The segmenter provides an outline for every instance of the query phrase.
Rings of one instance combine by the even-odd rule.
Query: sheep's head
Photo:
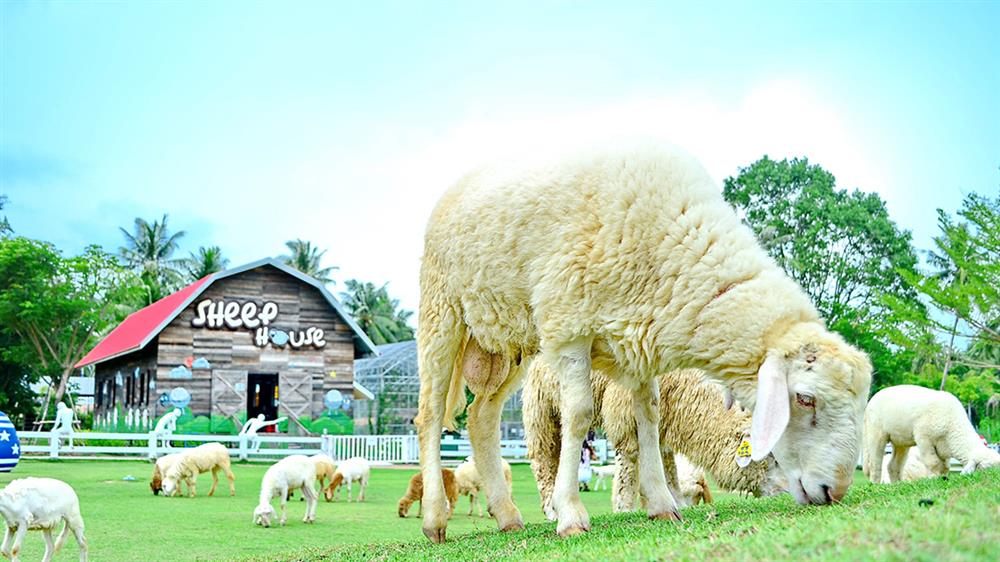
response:
[[[150,483],[151,489],[154,495],[158,495],[163,489],[163,483],[162,478],[158,475],[154,475]]]
[[[325,490],[325,494],[328,501],[334,498],[334,495],[340,486],[343,484],[344,478],[343,474],[340,472],[336,472],[332,478],[329,484]]]
[[[332,482],[326,486],[323,491],[324,495],[326,501],[329,502],[333,500],[335,488],[333,486]]]
[[[969,462],[966,463],[961,472],[963,474],[970,474],[977,470],[990,468],[1000,466],[1000,454],[984,445],[978,444],[979,446],[973,449]]]
[[[761,460],[771,452],[788,479],[788,490],[800,504],[825,504],[838,501],[843,497],[852,481],[860,448],[864,411],[871,383],[871,365],[866,355],[817,324],[799,324],[788,331],[768,353],[758,372],[756,393],[749,400],[753,402],[753,417],[751,425],[752,460]]]
[[[253,520],[255,525],[259,525],[265,527],[270,527],[271,521],[275,513],[274,508],[269,504],[262,504],[255,508]]]

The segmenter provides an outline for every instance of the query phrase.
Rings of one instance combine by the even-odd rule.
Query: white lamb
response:
[[[600,491],[602,487],[607,488],[609,487],[607,481],[614,479],[616,471],[616,465],[612,464],[611,465],[595,466],[591,468],[596,478],[593,489],[595,491]]]
[[[269,467],[262,479],[259,504],[254,511],[253,518],[254,524],[269,527],[275,511],[270,502],[274,497],[279,497],[281,513],[278,525],[284,526],[286,522],[286,506],[289,492],[296,489],[301,489],[306,502],[306,510],[303,523],[311,523],[315,521],[315,515],[318,503],[318,496],[312,485],[316,478],[316,464],[312,459],[304,455],[290,455]]]
[[[476,467],[474,460],[470,457],[455,469],[455,480],[458,495],[468,495],[470,499],[470,504],[469,515],[471,516],[475,507],[478,507],[479,518],[483,516],[482,506],[479,501],[479,495],[482,490],[482,480]],[[504,476],[507,483],[508,487],[512,486],[512,475],[509,463],[503,459],[503,464]]]
[[[712,503],[712,497],[707,482],[705,472],[702,468],[695,466],[683,455],[675,453],[674,458],[677,474],[677,485],[675,496],[681,507],[695,506],[699,503]]]
[[[920,452],[918,447],[911,447],[905,456],[905,461],[901,470],[899,480],[904,481],[913,481],[933,476],[924,464],[920,460]],[[883,456],[881,483],[886,484],[891,483],[888,468],[892,458],[892,454]]]
[[[46,548],[42,561],[47,562],[59,551],[72,531],[80,547],[80,561],[85,562],[87,558],[87,542],[84,536],[84,523],[80,513],[78,498],[73,488],[64,482],[55,479],[30,477],[12,481],[0,493],[0,513],[6,521],[6,531],[0,552],[3,556],[16,562],[27,530],[42,530],[46,543]],[[52,532],[61,521],[66,521],[57,540],[53,545]]]
[[[360,490],[357,499],[358,502],[363,502],[365,498],[365,492],[370,475],[370,466],[367,460],[361,457],[353,457],[340,463],[328,487],[329,493],[335,501],[339,496],[339,490],[342,485],[346,483],[347,491],[347,501],[350,502],[352,495],[352,483],[355,481],[359,482]]]
[[[155,462],[150,484],[151,489],[156,496],[163,490],[163,478],[167,471],[180,459],[181,453],[171,453],[158,458]],[[181,486],[181,482],[178,482],[177,493],[182,494]]]
[[[217,488],[218,480],[217,474],[220,470],[224,472],[229,482],[230,495],[235,496],[234,476],[231,470],[231,462],[228,449],[220,443],[206,443],[197,447],[184,450],[170,468],[165,472],[163,480],[163,491],[168,496],[178,495],[180,491],[179,483],[183,481],[187,484],[190,498],[196,496],[196,481],[199,474],[210,471],[213,482],[208,495],[212,496]]]
[[[1000,465],[1000,454],[988,448],[980,438],[968,419],[960,401],[950,393],[912,385],[899,385],[881,390],[872,397],[865,413],[865,444],[863,464],[864,474],[873,482],[882,482],[882,468],[885,444],[893,443],[893,452],[887,468],[890,482],[898,481],[908,450],[914,446],[919,447],[919,458],[931,474],[947,475],[950,459],[955,457],[963,466],[962,473],[967,474],[976,470]]]
[[[470,438],[491,511],[502,531],[523,529],[523,519],[504,484],[499,453],[499,421],[503,404],[521,382],[524,359],[539,354],[560,380],[562,444],[554,495],[558,535],[570,536],[590,529],[589,518],[576,489],[577,464],[594,409],[589,375],[596,368],[633,392],[639,447],[639,481],[651,519],[680,519],[665,480],[658,439],[655,376],[683,367],[700,368],[728,388],[743,406],[754,412],[751,428],[752,460],[761,460],[771,452],[788,476],[790,491],[800,504],[838,502],[850,485],[860,446],[862,417],[872,375],[868,358],[826,329],[810,299],[761,248],[750,229],[740,221],[702,166],[675,148],[654,148],[594,153],[542,167],[481,169],[466,176],[441,197],[428,222],[422,266],[418,343],[421,384],[418,423],[424,481],[424,534],[435,543],[445,541],[448,512],[440,472],[440,433],[465,408],[465,386],[477,397],[467,412]]]

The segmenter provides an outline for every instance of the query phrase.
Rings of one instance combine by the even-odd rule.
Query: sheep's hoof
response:
[[[556,533],[562,538],[566,538],[582,534],[588,532],[590,529],[580,525],[575,525],[559,531]]]
[[[521,520],[517,520],[511,522],[504,526],[500,528],[501,532],[507,532],[520,531],[525,529],[524,525]]]
[[[441,544],[445,542],[446,538],[446,528],[443,527],[439,528],[427,528],[423,528],[423,532],[428,539],[432,542],[436,544]]]
[[[670,511],[665,512],[656,514],[649,514],[648,516],[650,520],[660,520],[679,521],[683,520],[682,519],[678,512]]]

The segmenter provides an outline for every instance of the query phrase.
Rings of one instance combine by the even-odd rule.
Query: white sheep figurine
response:
[[[468,514],[472,516],[474,508],[478,507],[478,513],[479,517],[483,516],[482,504],[478,501],[483,486],[482,481],[473,458],[470,457],[455,469],[455,480],[458,495],[468,495],[470,500],[470,506]],[[512,487],[512,474],[510,466],[506,460],[502,460],[505,479],[508,487]]]
[[[80,548],[79,560],[83,562],[87,560],[88,545],[84,533],[84,524],[80,511],[77,495],[71,486],[57,479],[29,477],[12,481],[0,492],[0,513],[6,522],[6,530],[0,553],[15,562],[19,559],[23,539],[28,530],[42,530],[46,545],[43,562],[49,562],[64,544],[70,532],[74,534]],[[62,531],[53,544],[52,532],[61,521],[65,522]]]
[[[865,413],[863,471],[871,482],[882,482],[882,469],[885,446],[891,441],[894,448],[888,466],[889,482],[898,482],[909,448],[919,446],[919,459],[932,475],[948,474],[950,458],[956,458],[963,466],[962,473],[967,474],[979,469],[1000,466],[1000,454],[988,448],[972,426],[959,400],[950,393],[913,385],[901,385],[883,389],[872,397]]]
[[[235,496],[234,477],[231,468],[231,463],[229,451],[225,446],[219,443],[206,443],[197,447],[184,450],[176,461],[164,474],[162,486],[164,493],[168,496],[178,495],[180,491],[179,483],[183,481],[187,484],[189,496],[193,498],[196,494],[196,481],[199,474],[210,471],[213,481],[208,495],[213,496],[218,484],[218,472],[223,470],[229,482],[230,495]]]
[[[258,506],[254,509],[253,520],[255,525],[270,527],[275,511],[270,502],[275,496],[280,498],[280,513],[279,525],[284,526],[286,522],[286,505],[291,490],[301,489],[306,502],[306,511],[302,522],[309,524],[315,521],[318,498],[317,492],[313,488],[313,483],[316,479],[316,464],[311,458],[304,455],[291,455],[282,459],[267,469],[262,479]]]
[[[503,404],[521,383],[524,359],[540,354],[561,382],[561,454],[554,495],[560,537],[590,530],[588,513],[580,500],[576,480],[581,448],[595,410],[590,381],[592,368],[631,389],[638,432],[640,485],[651,519],[680,519],[664,477],[657,430],[656,375],[685,367],[701,369],[729,388],[742,405],[754,412],[751,429],[752,459],[759,460],[772,453],[789,478],[791,493],[800,504],[838,502],[850,485],[860,446],[862,416],[870,386],[871,368],[868,358],[826,328],[806,293],[771,259],[724,199],[709,175],[695,160],[674,148],[650,147],[631,150],[594,152],[545,166],[484,168],[467,175],[441,197],[428,222],[420,276],[421,289],[418,346],[421,379],[418,421],[424,486],[423,532],[433,542],[445,541],[448,512],[440,472],[440,434],[465,409],[465,387],[477,397],[467,412],[469,435],[492,513],[501,531],[523,530],[523,520],[505,485],[500,461],[499,424]]]
[[[346,484],[347,490],[347,501],[351,503],[352,483],[357,481],[360,488],[357,501],[362,502],[365,500],[365,493],[370,475],[370,466],[367,460],[362,457],[353,457],[343,461],[338,465],[327,489],[329,494],[335,501],[339,496],[339,490],[342,485]]]

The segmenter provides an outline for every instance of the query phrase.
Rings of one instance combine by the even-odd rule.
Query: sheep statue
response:
[[[881,472],[885,447],[890,441],[893,445],[893,453],[887,467],[890,482],[899,482],[908,451],[914,446],[919,447],[919,459],[931,475],[946,475],[951,457],[963,464],[962,474],[967,474],[979,469],[1000,466],[1000,454],[988,448],[972,426],[959,400],[950,393],[913,385],[900,385],[882,389],[871,398],[864,419],[864,447],[863,470],[871,482],[879,483],[883,481]]]
[[[809,298],[761,248],[750,229],[739,220],[705,170],[694,159],[671,147],[643,147],[629,150],[593,152],[544,166],[483,168],[467,175],[441,197],[428,221],[420,277],[418,356],[420,368],[419,433],[424,490],[423,533],[433,542],[445,541],[448,511],[440,471],[441,432],[465,409],[465,387],[475,395],[466,423],[490,511],[502,532],[523,529],[523,520],[503,480],[498,429],[502,405],[522,382],[525,359],[538,355],[560,382],[561,444],[553,503],[558,516],[557,533],[565,537],[590,530],[589,517],[577,491],[577,468],[583,441],[595,414],[590,372],[597,369],[631,392],[637,430],[639,482],[649,518],[680,520],[665,479],[658,436],[657,375],[680,368],[699,368],[726,387],[743,406],[753,412],[750,436],[753,461],[772,453],[788,477],[790,492],[800,504],[826,504],[841,500],[851,482],[860,447],[862,417],[870,386],[870,360],[826,328]]]

